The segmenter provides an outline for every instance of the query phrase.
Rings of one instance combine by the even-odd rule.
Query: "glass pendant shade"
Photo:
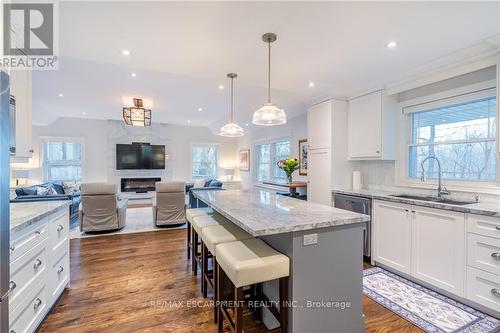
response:
[[[265,103],[260,109],[254,112],[253,117],[253,124],[265,126],[272,126],[285,124],[287,122],[285,113],[283,109],[280,109],[271,103]]]
[[[219,135],[227,137],[239,137],[244,136],[244,131],[238,124],[234,123],[229,123],[221,127]]]
[[[234,109],[233,104],[234,80],[237,76],[237,74],[235,73],[230,73],[226,76],[231,79],[231,94],[230,96],[231,100],[230,102],[231,106],[230,111],[231,109],[230,116],[230,122],[225,125],[221,127],[219,135],[221,136],[228,137],[239,137],[244,136],[244,131],[238,124],[234,122]]]

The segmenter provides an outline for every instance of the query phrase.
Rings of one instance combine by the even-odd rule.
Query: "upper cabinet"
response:
[[[32,157],[32,74],[30,70],[12,70],[10,74],[10,94],[15,98],[15,152],[12,153],[11,158],[11,162],[27,162],[30,157]]]
[[[330,148],[332,143],[332,101],[327,101],[311,106],[308,111],[308,142],[309,150],[320,148]]]
[[[350,160],[394,160],[396,156],[397,118],[397,104],[395,96],[389,97],[385,95],[383,90],[380,90],[357,97],[351,98],[348,103],[348,155]]]

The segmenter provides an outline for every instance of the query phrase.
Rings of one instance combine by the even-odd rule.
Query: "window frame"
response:
[[[216,175],[213,177],[217,179],[219,178],[220,170],[220,144],[216,143],[191,143],[190,146],[189,162],[190,164],[190,177],[192,180],[197,179],[205,179],[203,178],[194,178],[193,175],[194,168],[193,167],[193,151],[194,147],[201,147],[216,148],[217,153],[216,154]]]
[[[496,97],[498,102],[498,96],[496,96],[496,82],[493,80],[436,94],[410,100],[400,103],[401,110],[400,117],[400,138],[399,157],[396,161],[396,170],[395,185],[398,186],[435,190],[437,185],[437,179],[430,178],[425,182],[421,182],[420,179],[409,177],[409,162],[410,157],[409,150],[412,143],[412,113],[446,106],[456,104],[492,97]],[[458,180],[444,179],[443,183],[449,190],[458,191],[488,193],[496,192],[500,184],[500,160],[497,155],[498,146],[495,148],[496,170],[496,181]],[[498,137],[498,131],[495,136]],[[479,141],[485,141],[484,138]],[[498,113],[496,116],[498,121]]]
[[[72,143],[76,143],[81,145],[81,158],[80,162],[81,174],[81,180],[74,180],[77,181],[84,182],[86,179],[86,169],[85,165],[86,161],[85,156],[85,139],[81,137],[52,137],[45,136],[41,137],[40,158],[41,162],[42,176],[44,182],[50,182],[48,175],[48,170],[46,166],[46,142],[57,142]],[[77,164],[69,162],[70,163],[60,165],[72,166]],[[64,181],[74,181],[72,180],[61,180]]]
[[[258,184],[262,184],[265,182],[277,182],[277,180],[286,180],[286,177],[278,177],[274,175],[274,160],[276,156],[275,145],[276,143],[288,141],[290,148],[290,156],[292,156],[292,142],[291,137],[287,136],[286,137],[282,137],[264,140],[259,140],[254,142],[255,153],[254,164],[255,171],[254,175],[255,183]],[[262,145],[266,145],[267,143],[270,147],[270,154],[269,171],[270,179],[262,180],[258,180],[259,161],[258,150],[258,146]]]

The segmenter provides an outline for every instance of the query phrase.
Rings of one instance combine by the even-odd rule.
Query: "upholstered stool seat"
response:
[[[206,245],[209,251],[216,257],[216,245],[224,243],[232,242],[237,241],[253,238],[253,236],[237,226],[231,223],[226,223],[223,225],[213,226],[207,227],[202,229],[202,234],[201,236],[205,245]]]
[[[203,228],[210,226],[214,226],[219,225],[222,223],[224,223],[223,219],[214,215],[200,215],[194,217],[192,222],[191,223],[193,228],[198,234],[201,238],[201,232]]]
[[[217,297],[216,302],[218,309],[218,332],[223,332],[223,319],[227,320],[232,331],[234,332],[241,333],[243,329],[243,306],[244,300],[243,288],[247,286],[259,285],[264,282],[279,279],[279,311],[273,304],[269,309],[272,314],[279,320],[282,333],[286,333],[288,326],[288,310],[286,306],[288,302],[288,284],[290,269],[290,262],[288,257],[275,250],[260,239],[254,238],[226,243],[217,244],[215,250],[217,257],[216,267],[217,271]],[[223,285],[226,276],[234,286],[234,299],[236,306],[234,313],[236,317],[233,319],[225,303]],[[254,297],[265,301],[269,301],[266,296],[259,291]]]
[[[272,248],[260,239],[254,238],[235,242],[218,244],[216,247],[217,259],[218,263],[236,287],[240,287],[277,279],[284,277],[289,276],[289,258]]]
[[[204,215],[209,215],[213,214],[213,210],[211,208],[207,207],[203,208],[191,208],[186,210],[186,219],[190,222],[192,222],[193,218],[197,216]]]
[[[208,207],[203,207],[205,208],[196,208],[186,209],[187,231],[187,256],[189,260],[191,258],[192,246],[192,239],[191,223],[196,216],[209,215],[213,214],[213,210],[212,209]]]

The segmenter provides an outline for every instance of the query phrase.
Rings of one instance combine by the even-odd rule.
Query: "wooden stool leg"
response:
[[[206,277],[208,273],[208,249],[202,241],[202,246],[201,244],[202,251],[202,255],[201,253],[202,258],[201,277],[201,290],[204,298],[208,297],[207,296],[207,284]]]
[[[281,332],[283,333],[287,333],[288,331],[288,304],[289,300],[288,287],[289,277],[284,277],[279,279],[279,296],[280,304],[279,308],[280,316],[280,320]]]
[[[213,279],[213,284],[214,288],[213,292],[214,308],[214,322],[217,323],[218,321],[218,308],[216,305],[219,299],[218,292],[218,265],[216,259],[217,258],[213,255],[212,259]]]
[[[189,221],[187,221],[187,255],[187,257],[188,261],[191,257],[190,245],[191,243],[191,225]]]
[[[218,320],[217,318],[218,328],[218,333],[222,333],[223,331],[223,324],[224,318],[222,312],[222,305],[219,303],[223,300],[220,297],[220,296],[222,292],[222,286],[223,272],[219,265],[217,264],[215,269],[217,270],[217,278],[216,282],[217,288],[217,301],[216,305],[217,313]]]
[[[243,304],[244,300],[243,291],[243,287],[238,287],[240,288],[235,288],[235,298],[236,304],[235,315],[236,313],[235,320],[235,333],[242,333],[243,331]]]
[[[192,266],[193,272],[196,277],[197,274],[197,262],[196,258],[198,250],[198,235],[197,233],[193,228],[192,233]]]

